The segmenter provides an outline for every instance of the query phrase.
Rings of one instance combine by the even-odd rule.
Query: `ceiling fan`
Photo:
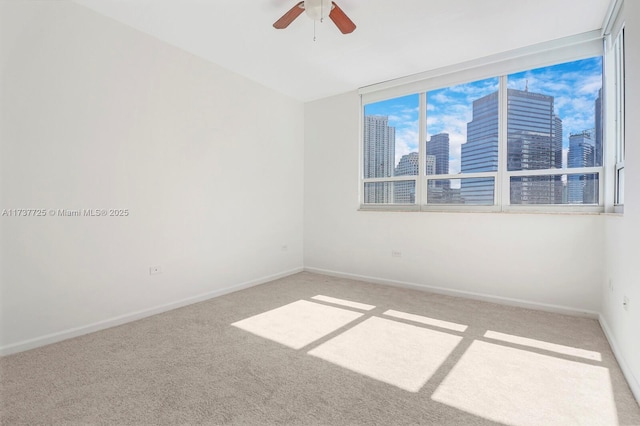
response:
[[[343,34],[347,34],[353,32],[357,26],[351,20],[336,3],[330,0],[305,0],[299,2],[288,11],[272,25],[277,29],[283,29],[289,26],[302,12],[306,12],[311,19],[321,21],[328,16]]]

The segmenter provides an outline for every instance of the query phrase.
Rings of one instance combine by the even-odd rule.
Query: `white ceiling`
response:
[[[295,4],[298,0],[75,0],[76,2],[294,98],[307,101],[345,92],[361,87],[538,43],[601,28],[610,0],[335,0],[356,24],[357,28],[352,34],[342,35],[329,19],[317,26],[317,41],[313,41],[313,21],[303,14],[285,30],[276,30],[271,25]]]

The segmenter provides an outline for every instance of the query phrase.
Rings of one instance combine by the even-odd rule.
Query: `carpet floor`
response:
[[[513,425],[640,425],[640,410],[596,320],[524,309],[308,273],[299,274],[113,328],[28,351],[0,358],[0,423],[4,425],[75,424],[113,424],[354,425],[361,424],[394,425],[419,424],[458,425],[508,424]]]

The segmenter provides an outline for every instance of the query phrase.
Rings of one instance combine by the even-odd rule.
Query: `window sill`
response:
[[[613,212],[604,212],[606,213],[601,213],[601,215],[609,217],[624,217],[624,215],[623,213]]]
[[[415,205],[365,205],[361,204],[357,211],[381,211],[404,212],[417,212],[421,211],[419,206]]]
[[[535,206],[508,206],[501,210],[498,206],[451,206],[423,207],[415,205],[360,205],[358,211],[389,212],[415,212],[438,213],[484,213],[513,214],[556,215],[605,215],[622,216],[622,214],[614,213],[605,213],[602,206],[574,207],[557,206],[555,207],[542,209]]]

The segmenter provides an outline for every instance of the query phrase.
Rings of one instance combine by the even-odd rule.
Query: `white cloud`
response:
[[[418,152],[418,146],[419,137],[418,130],[418,122],[416,121],[409,123],[405,123],[405,127],[396,128],[395,149],[395,164],[397,165],[403,155],[405,155],[411,152]]]
[[[434,92],[430,92],[427,97],[428,103],[445,104],[453,103],[456,99],[447,95],[446,96],[445,90],[441,90]]]
[[[597,97],[597,92],[602,86],[602,80],[601,76],[597,75],[593,75],[586,78],[582,81],[577,91],[578,94],[585,95],[593,96],[594,98]]]

